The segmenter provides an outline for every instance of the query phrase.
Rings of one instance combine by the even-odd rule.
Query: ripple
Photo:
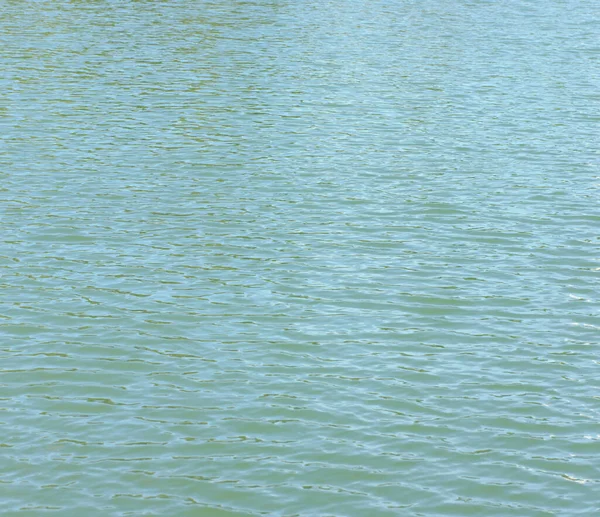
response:
[[[17,517],[42,514],[219,516],[250,515],[591,515],[597,513],[598,365],[598,143],[593,21],[599,8],[570,0],[561,3],[403,2],[204,2],[201,9],[187,2],[143,3],[119,0],[110,4],[10,4],[0,13],[4,131],[0,137],[2,236],[0,243],[0,415],[3,467],[0,476],[0,512]]]

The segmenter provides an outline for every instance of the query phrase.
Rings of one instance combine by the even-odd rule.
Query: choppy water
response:
[[[223,516],[227,515],[334,516],[592,516],[600,513],[599,222],[600,166],[599,3],[582,1],[378,1],[330,0],[23,2],[3,0],[0,5],[0,201],[0,511],[3,516]]]

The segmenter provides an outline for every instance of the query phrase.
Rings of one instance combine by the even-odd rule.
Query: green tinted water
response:
[[[599,3],[579,1],[322,1],[20,2],[0,2],[0,225],[0,512],[5,516],[223,516],[227,515],[376,516],[591,516],[600,512],[599,253],[600,193],[598,35]]]

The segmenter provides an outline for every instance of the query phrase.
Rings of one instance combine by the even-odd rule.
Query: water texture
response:
[[[586,516],[600,515],[600,239],[600,136],[599,3],[580,0],[412,0],[209,0],[65,2],[0,0],[0,512],[4,517],[59,516]]]

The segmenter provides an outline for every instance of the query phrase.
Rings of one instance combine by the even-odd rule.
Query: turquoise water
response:
[[[600,514],[599,223],[600,172],[599,3],[580,1],[385,1],[325,0],[22,2],[3,0],[0,11],[0,513],[4,516],[519,516],[590,516]]]

